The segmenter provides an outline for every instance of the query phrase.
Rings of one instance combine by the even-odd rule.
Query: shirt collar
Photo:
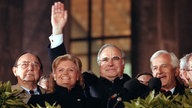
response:
[[[40,94],[37,88],[36,88],[32,90],[34,91],[34,95],[40,95]],[[30,90],[22,86],[21,87],[26,91],[27,91],[28,94],[30,94]]]
[[[173,95],[175,88],[175,87],[170,90]]]

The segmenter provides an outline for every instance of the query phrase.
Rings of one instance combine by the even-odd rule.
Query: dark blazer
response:
[[[56,86],[55,88],[55,92],[54,93],[41,95],[40,96],[34,95],[31,97],[28,103],[29,105],[31,104],[35,106],[38,104],[43,107],[45,107],[45,101],[46,101],[52,105],[55,103],[56,103],[56,105],[60,104],[62,108],[106,108],[106,101],[92,98],[85,98],[84,92],[82,88],[78,85],[77,85],[69,91],[68,89],[60,86]]]
[[[56,57],[57,59],[57,57],[62,55],[67,54],[64,44],[63,42],[62,44],[57,47],[52,49],[50,47],[50,43],[48,46],[48,53],[51,63],[53,62]]]
[[[109,100],[107,102],[108,108],[124,108],[124,104],[122,102],[126,100],[127,102],[127,97],[124,95],[127,95],[125,90],[125,93],[124,91],[125,89],[123,87],[124,83],[130,79],[130,77],[126,74],[124,74],[122,78],[117,78],[112,82],[102,77],[96,79],[96,78],[92,78],[92,79],[85,77],[84,76],[85,86],[85,92],[87,97],[101,98],[105,100]],[[92,80],[94,79],[94,81]],[[120,102],[119,100],[120,98]]]
[[[176,85],[175,89],[173,93],[173,95],[180,94],[178,95],[183,95],[185,92],[185,88],[183,84],[182,86],[181,82],[180,84],[178,80],[176,80]]]
[[[113,95],[116,94],[120,93],[123,87],[123,84],[131,78],[126,74],[123,74],[123,75],[122,79],[118,78],[116,78],[113,82],[106,79],[102,77],[98,78],[96,81],[96,78],[94,82],[93,80],[92,83],[90,83],[91,81],[89,81],[90,79],[84,77],[85,82],[88,82],[89,82],[89,84],[87,83],[86,84],[87,87],[88,85],[89,89],[88,93],[90,93],[89,96],[92,97],[103,98],[107,99]]]
[[[171,100],[172,99],[172,95],[178,95],[176,94],[183,95],[185,93],[185,89],[184,85],[182,85],[176,78],[176,85],[174,90],[173,93],[171,91],[167,91],[161,90],[161,94],[162,93],[166,96],[171,96]]]

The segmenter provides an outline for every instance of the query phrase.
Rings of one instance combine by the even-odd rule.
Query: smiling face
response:
[[[175,68],[174,69],[171,63],[171,57],[167,54],[162,54],[158,56],[151,61],[152,71],[154,77],[160,78],[160,79],[162,83],[162,89],[167,90],[169,90],[173,88],[174,86],[175,88],[176,82],[176,78],[175,80],[177,73],[177,72]]]
[[[117,48],[113,47],[106,47],[100,54],[100,76],[105,78],[111,81],[113,81],[115,78],[120,77],[123,75],[124,67],[124,63],[121,52]]]
[[[55,67],[53,75],[54,75],[54,80],[55,80],[57,85],[68,88],[69,89],[73,88],[78,80],[79,80],[79,74],[78,69],[75,63],[69,60],[65,60],[67,61],[60,61],[56,67]]]
[[[13,70],[14,75],[17,77],[18,81],[18,83],[22,83],[27,82],[37,83],[38,79],[39,80],[41,73],[40,67],[40,63],[37,58],[37,57],[32,54],[28,53],[27,53],[23,55],[18,59],[16,66],[15,66],[12,68]]]

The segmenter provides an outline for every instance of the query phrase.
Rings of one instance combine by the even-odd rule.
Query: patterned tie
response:
[[[34,91],[32,90],[29,91],[31,95],[34,95]]]
[[[171,91],[167,91],[165,94],[165,96],[172,96],[172,92]]]
[[[171,91],[167,91],[161,90],[162,93],[167,97],[168,96],[172,96],[172,92]]]

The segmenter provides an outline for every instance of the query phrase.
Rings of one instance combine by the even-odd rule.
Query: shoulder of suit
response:
[[[18,84],[14,85],[12,85],[11,88],[13,90],[23,91],[24,89]]]
[[[123,78],[126,79],[131,79],[131,77],[127,74],[123,74]]]

